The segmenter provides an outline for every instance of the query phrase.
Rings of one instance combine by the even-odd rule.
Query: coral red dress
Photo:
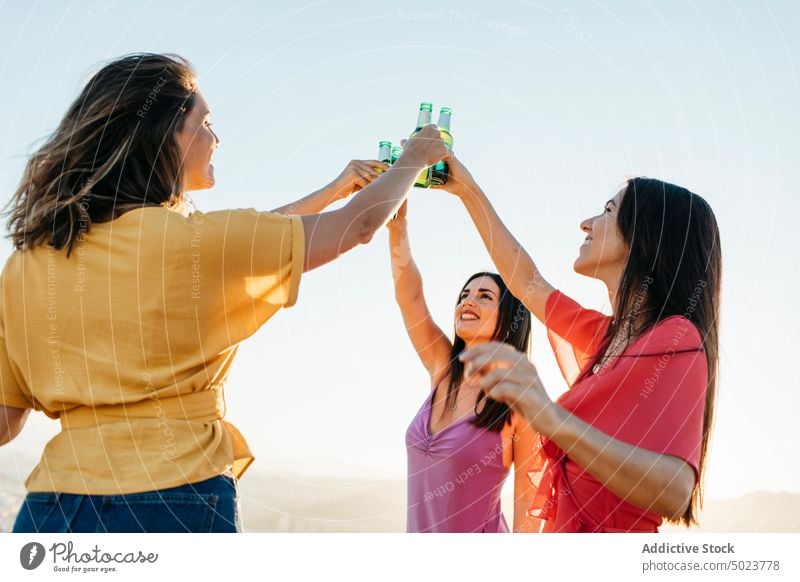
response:
[[[559,291],[553,291],[548,298],[546,306],[546,325],[550,342],[564,376],[571,388],[556,401],[565,409],[605,433],[617,439],[652,451],[676,456],[686,461],[698,472],[707,384],[707,361],[699,331],[686,316],[667,317],[634,340],[621,356],[614,358],[598,373],[580,374],[590,365],[603,346],[603,338],[611,318],[596,311],[585,309]],[[544,532],[624,532],[635,531],[656,532],[662,520],[659,515],[626,502],[611,492],[569,458],[552,442],[542,436],[529,474],[538,491],[529,513],[546,521]]]

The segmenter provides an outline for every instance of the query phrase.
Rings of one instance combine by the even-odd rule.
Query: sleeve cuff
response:
[[[0,404],[8,407],[24,409],[33,409],[34,407],[31,401],[23,396],[14,394],[0,393]]]
[[[298,299],[300,281],[302,277],[304,267],[305,249],[305,243],[303,223],[301,217],[297,215],[293,215],[289,217],[291,221],[291,266],[289,292],[287,300],[284,307],[288,308],[294,305]]]
[[[545,303],[545,327],[549,329],[552,327],[553,312],[555,308],[555,305],[562,295],[559,289],[553,289],[548,296]]]

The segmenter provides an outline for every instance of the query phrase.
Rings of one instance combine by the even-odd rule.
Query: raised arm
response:
[[[446,159],[449,166],[450,178],[444,187],[462,201],[478,231],[499,273],[511,292],[516,297],[541,321],[545,322],[545,307],[548,296],[554,289],[541,274],[530,256],[505,225],[496,212],[486,195],[477,184],[471,174],[451,152]]]
[[[0,405],[0,446],[7,444],[17,436],[21,431],[30,413],[30,409],[23,409]]]
[[[424,296],[422,279],[412,255],[408,236],[406,216],[407,200],[399,210],[396,218],[388,223],[391,263],[395,289],[395,297],[401,312],[408,335],[420,359],[430,375],[432,384],[448,366],[452,345],[450,341],[432,318]]]
[[[405,199],[417,176],[426,167],[434,164],[448,154],[436,125],[430,125],[409,140],[404,152],[391,168],[380,177],[358,193],[342,208],[321,214],[302,216],[305,235],[305,255],[304,270],[308,271],[332,261],[359,244],[368,243],[378,229],[386,223],[389,218],[395,214]]]
[[[378,178],[380,174],[376,169],[387,170],[389,166],[382,162],[375,160],[351,160],[339,176],[338,176],[329,184],[305,197],[271,211],[282,214],[299,215],[304,215],[320,213],[330,205],[337,201],[345,198],[355,191],[361,190]]]

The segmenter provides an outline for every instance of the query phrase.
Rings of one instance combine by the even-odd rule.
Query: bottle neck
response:
[[[423,127],[432,124],[432,112],[428,110],[420,110],[419,113],[417,123],[417,129],[421,129]]]
[[[438,127],[443,130],[450,131],[451,118],[451,114],[447,113],[441,113],[439,117]]]

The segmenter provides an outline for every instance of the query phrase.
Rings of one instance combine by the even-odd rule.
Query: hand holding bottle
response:
[[[447,154],[443,159],[447,164],[449,177],[446,183],[441,185],[431,185],[431,189],[443,189],[460,198],[476,190],[477,186],[475,181],[468,169],[460,162],[453,152],[448,150]]]
[[[381,174],[378,170],[388,171],[389,165],[377,160],[351,160],[344,169],[325,189],[331,193],[331,203],[344,198],[357,191],[365,187],[378,178]]]
[[[394,165],[404,167],[418,167],[422,169],[433,165],[447,156],[449,152],[442,138],[437,126],[432,124],[426,126],[412,137],[403,141],[403,153]]]

